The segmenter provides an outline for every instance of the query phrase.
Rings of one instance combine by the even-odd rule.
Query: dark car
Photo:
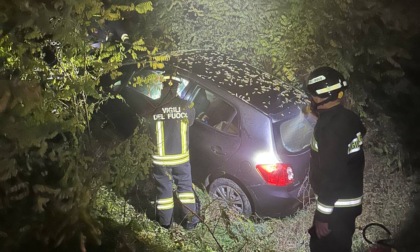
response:
[[[289,215],[296,211],[301,204],[301,197],[308,186],[307,178],[309,163],[309,148],[315,119],[302,110],[307,104],[307,97],[300,89],[281,82],[274,77],[245,63],[218,52],[197,50],[179,53],[173,56],[166,66],[170,66],[172,73],[175,69],[176,74],[173,78],[179,81],[178,94],[182,99],[193,101],[196,112],[196,119],[190,130],[190,153],[193,181],[196,185],[203,185],[212,197],[219,199],[246,216],[253,214],[264,217],[279,217]],[[139,77],[145,78],[155,75],[165,76],[165,70],[135,69],[124,73],[126,77],[122,80],[120,93],[131,108],[139,115],[143,115],[153,107],[160,96],[161,83],[157,77],[153,84],[133,87],[127,84]]]

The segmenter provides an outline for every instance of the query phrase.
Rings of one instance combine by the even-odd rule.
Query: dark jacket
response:
[[[173,97],[162,101],[160,106],[152,113],[150,120],[150,130],[153,141],[157,148],[155,153],[153,156],[153,163],[157,165],[172,166],[189,162],[189,127],[193,124],[195,116],[195,111],[193,107],[193,103],[183,100],[178,97]]]
[[[328,222],[332,212],[338,207],[348,207],[352,208],[357,212],[361,212],[361,200],[363,192],[364,153],[362,143],[362,139],[366,132],[366,130],[358,115],[340,105],[338,105],[326,110],[320,110],[319,118],[314,130],[314,134],[311,145],[312,145],[310,167],[310,182],[317,197],[317,210],[315,214],[315,219],[324,222]]]

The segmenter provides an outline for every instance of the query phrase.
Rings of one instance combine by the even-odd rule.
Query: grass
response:
[[[207,193],[199,191],[199,197],[202,203],[202,214],[205,220],[194,231],[186,231],[181,227],[176,225],[169,231],[161,228],[154,222],[140,214],[130,222],[138,240],[152,248],[150,251],[253,251],[305,252],[309,251],[309,236],[306,231],[310,227],[315,209],[313,202],[308,202],[305,207],[294,215],[283,219],[269,219],[262,221],[254,222],[226,209],[211,199]],[[356,224],[357,228],[353,240],[353,251],[358,252],[367,251],[370,245],[363,239],[362,230],[367,224],[374,222],[383,224],[390,230],[394,237],[401,231],[405,222],[410,216],[409,214],[413,208],[412,192],[417,187],[413,180],[405,176],[401,170],[390,174],[390,169],[385,163],[384,158],[366,151],[366,160],[363,213],[358,218]],[[368,238],[374,241],[387,238],[382,230],[372,227],[368,233]],[[133,221],[138,224],[133,226]]]

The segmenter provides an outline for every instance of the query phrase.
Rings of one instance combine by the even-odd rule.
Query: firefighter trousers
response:
[[[355,231],[355,222],[356,218],[361,212],[361,206],[355,206],[357,207],[337,208],[335,207],[328,225],[331,232],[326,236],[320,239],[317,238],[316,234],[312,233],[310,239],[310,252],[351,252],[352,242],[352,238]]]
[[[164,227],[168,227],[172,224],[174,205],[173,192],[173,182],[176,186],[177,196],[182,205],[182,219],[186,220],[191,219],[196,211],[195,206],[195,196],[192,188],[191,167],[189,162],[174,166],[164,166],[154,165],[153,173],[156,183],[157,195],[157,199],[156,203],[157,207],[157,218],[160,225]]]

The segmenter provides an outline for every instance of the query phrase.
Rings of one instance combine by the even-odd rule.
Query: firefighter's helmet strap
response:
[[[325,104],[331,101],[333,101],[337,99],[332,96],[328,96],[330,97],[326,97],[328,98],[326,99],[325,100],[318,103],[316,103],[314,102],[316,106],[317,107]]]

